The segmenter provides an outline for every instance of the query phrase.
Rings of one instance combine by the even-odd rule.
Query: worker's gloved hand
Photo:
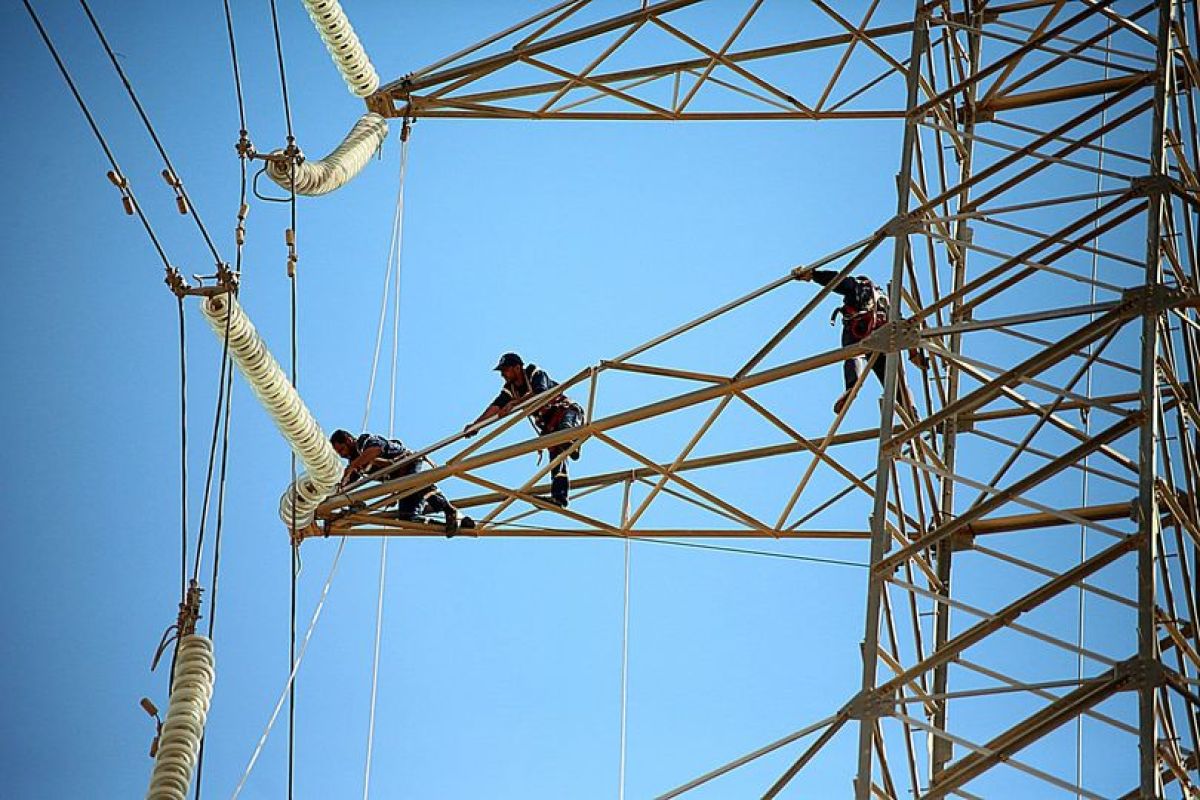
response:
[[[909,361],[919,368],[924,370],[928,365],[928,361],[925,356],[920,350],[914,349],[909,351]]]
[[[464,427],[463,433],[466,438],[470,438],[478,434],[479,430],[473,427],[473,423]]]
[[[792,270],[792,275],[794,279],[801,281],[806,281],[811,280],[813,269],[812,267],[798,267]]]
[[[360,477],[360,473],[356,470],[346,468],[342,478],[337,487],[341,489],[348,485]]]

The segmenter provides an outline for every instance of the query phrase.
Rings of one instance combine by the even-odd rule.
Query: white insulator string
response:
[[[186,800],[201,742],[215,682],[215,662],[211,640],[204,636],[192,634],[182,638],[177,648],[173,682],[166,719],[163,725],[154,768],[146,796],[147,800]]]
[[[368,420],[384,324],[390,278],[393,282],[393,301],[392,306],[393,324],[391,378],[389,406],[388,437],[394,436],[398,363],[399,322],[401,290],[401,260],[403,237],[404,190],[408,155],[408,137],[402,137],[397,196],[388,256],[388,267],[386,274],[370,384],[364,416],[364,429]],[[375,726],[386,577],[388,538],[382,537],[380,548],[379,582],[373,655],[369,718],[363,785],[363,799],[368,800],[369,796]]]
[[[294,170],[294,190],[297,195],[314,196],[326,194],[342,187],[358,175],[382,145],[388,133],[387,119],[370,111],[359,119],[343,141],[326,157],[316,160],[306,160],[296,164],[284,159],[274,159],[266,161],[266,173],[271,180],[281,187],[290,191],[293,187],[292,174]],[[276,150],[271,155],[276,156],[282,155],[284,151]]]
[[[289,526],[294,523],[298,530],[312,524],[314,510],[338,485],[343,471],[340,458],[233,295],[227,293],[208,297],[201,306],[203,314],[215,332],[221,337],[228,331],[230,353],[258,398],[306,469],[280,499],[280,518]]]
[[[235,800],[243,789],[272,731],[281,710],[288,696],[309,645],[310,641],[320,617],[334,578],[345,546],[346,539],[343,535],[340,540],[314,612],[293,663],[290,673],[252,755],[230,799]]]
[[[306,9],[335,64],[352,93],[360,97],[367,97],[375,92],[379,85],[378,75],[340,5],[336,0],[302,0]]]

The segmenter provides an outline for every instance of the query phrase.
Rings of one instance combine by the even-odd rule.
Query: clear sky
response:
[[[0,794],[12,798],[136,796],[148,782],[153,725],[136,704],[146,694],[166,709],[166,670],[147,671],[160,634],[175,619],[180,555],[180,416],[176,304],[143,231],[123,214],[102,155],[19,4],[0,7],[6,164],[3,334],[0,347],[9,456],[2,464]],[[443,438],[476,416],[496,392],[495,357],[515,349],[562,379],[872,232],[894,212],[899,123],[618,124],[424,120],[414,127],[406,192],[396,434],[415,447]],[[624,547],[619,541],[441,540],[394,541],[390,548],[372,786],[376,798],[596,798],[617,796]],[[632,547],[627,797],[648,797],[834,712],[858,684],[864,570],[778,558],[638,544]],[[289,547],[275,507],[289,476],[288,449],[239,377],[236,382],[216,639],[218,681],[208,728],[204,794],[230,795],[288,675]],[[361,423],[397,180],[396,128],[380,156],[352,186],[299,204],[299,385],[326,430]],[[98,15],[224,256],[230,259],[238,192],[237,117],[221,3],[96,2]],[[362,794],[380,545],[350,541],[297,681],[295,796],[321,799]],[[37,5],[173,259],[185,274],[212,272],[213,264],[189,220],[177,215],[158,160],[78,6],[43,1]],[[385,81],[435,60],[542,7],[540,2],[351,3],[347,10]],[[326,153],[360,114],[297,1],[279,4],[296,137],[310,156]],[[286,205],[253,202],[241,299],[280,361],[288,357],[289,288],[285,273]],[[282,146],[284,128],[267,2],[234,3],[252,141],[262,150]],[[190,540],[195,541],[220,352],[192,300],[187,303]],[[748,354],[812,292],[798,283],[715,341],[699,339],[674,354],[680,363],[717,370]],[[774,400],[805,433],[823,433],[842,378],[834,366]],[[852,773],[852,737],[843,735],[804,777],[809,796],[844,796]],[[287,718],[280,719],[243,796],[285,797]],[[791,748],[742,770],[697,797],[740,797],[762,791],[797,754]],[[298,619],[303,632],[328,571],[335,541],[304,544]],[[824,310],[804,322],[787,357],[835,346]],[[774,550],[865,561],[864,545],[787,544]],[[829,517],[841,527],[863,527],[869,509],[858,500]],[[847,424],[869,427],[877,416],[874,384]],[[753,444],[751,431],[732,428],[705,447]],[[602,396],[605,412],[642,403],[639,394]],[[589,449],[576,474],[604,469],[598,447]],[[372,428],[387,430],[386,391],[375,405]],[[537,468],[532,455],[504,472],[514,480]],[[890,245],[866,269],[885,278]],[[753,497],[760,477],[729,489]]]

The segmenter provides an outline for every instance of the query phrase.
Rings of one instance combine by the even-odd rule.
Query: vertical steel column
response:
[[[1142,312],[1141,407],[1143,418],[1140,422],[1138,524],[1140,537],[1137,566],[1139,682],[1137,688],[1139,700],[1139,793],[1141,800],[1159,798],[1159,774],[1156,744],[1158,652],[1154,612],[1157,592],[1155,570],[1160,519],[1156,491],[1157,477],[1158,413],[1159,401],[1157,359],[1159,348],[1159,309],[1151,294],[1162,286],[1161,251],[1162,216],[1168,193],[1155,180],[1167,176],[1165,131],[1171,72],[1170,46],[1175,0],[1161,0],[1159,8],[1157,39],[1157,70],[1149,147],[1150,183],[1148,192],[1147,243],[1145,288],[1147,292]]]
[[[871,542],[864,641],[862,649],[863,669],[860,699],[858,759],[855,792],[855,800],[868,800],[871,796],[873,735],[879,712],[869,700],[875,687],[878,661],[881,596],[887,578],[874,569],[887,552],[889,541],[886,516],[893,455],[891,440],[900,358],[896,352],[887,353],[882,402],[874,504],[871,520]],[[928,43],[928,13],[922,0],[918,0],[915,7],[912,40],[907,79],[906,115],[900,169],[897,175],[897,217],[908,214],[913,161],[916,148],[917,120],[912,113],[917,105],[921,60]],[[908,233],[896,232],[888,319],[892,322],[898,321],[901,305],[901,288],[909,246]]]
[[[972,175],[975,126],[976,122],[975,103],[978,83],[972,82],[966,87],[959,183],[964,186]],[[978,72],[981,56],[981,29],[985,22],[981,0],[971,0],[968,34],[969,75]],[[941,664],[934,669],[932,690],[935,697],[932,724],[937,731],[946,731],[949,701],[943,698],[948,688],[948,664]],[[953,541],[947,539],[937,547],[936,575],[940,582],[939,595],[949,598],[951,592]],[[953,756],[953,745],[950,739],[934,735],[931,740],[930,777],[932,784]],[[954,416],[947,420],[943,442],[943,461],[948,474],[954,474],[956,464],[958,417]],[[948,639],[951,609],[948,603],[937,603],[934,609],[934,650],[940,649]],[[959,244],[954,254],[952,291],[957,294],[965,283],[968,248]],[[944,520],[952,519],[954,511],[955,482],[948,476],[941,480],[940,510]],[[947,406],[958,399],[960,370],[955,362],[947,364]],[[968,242],[972,238],[968,218],[958,219],[954,236],[955,242]],[[951,335],[949,350],[956,355],[962,351],[962,333],[957,331]],[[952,305],[951,322],[960,323],[963,301],[958,297]],[[969,200],[970,188],[964,188],[958,196],[956,211],[961,213]]]

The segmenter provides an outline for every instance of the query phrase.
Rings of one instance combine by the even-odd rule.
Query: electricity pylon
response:
[[[838,737],[857,736],[857,763],[847,766],[856,798],[1065,796],[1146,798],[1197,797],[1200,655],[1195,572],[1200,566],[1197,262],[1198,222],[1196,5],[1167,0],[1140,5],[1109,0],[917,3],[913,13],[877,0],[850,11],[816,0],[803,8],[805,39],[774,35],[780,2],[719,3],[667,0],[595,20],[586,1],[564,3],[379,90],[366,104],[384,116],[534,119],[688,120],[781,119],[844,125],[885,119],[901,131],[895,216],[875,222],[860,241],[810,264],[850,276],[871,257],[890,257],[889,322],[858,343],[814,354],[797,349],[795,330],[830,294],[798,284],[803,268],[566,381],[559,389],[585,399],[586,421],[581,429],[521,440],[510,432],[523,416],[514,414],[469,443],[452,436],[424,453],[444,461],[418,476],[393,478],[333,497],[317,513],[324,534],[419,535],[429,530],[388,517],[386,505],[432,480],[461,479],[481,490],[458,503],[481,510],[479,535],[844,539],[870,542],[861,687],[827,718],[665,793],[675,797],[781,747],[804,747],[764,796],[778,796]],[[801,430],[779,407],[815,371],[855,357],[885,360],[878,427],[843,431],[844,411],[817,433]],[[674,347],[789,294],[797,299],[754,348],[726,366],[679,357]],[[515,482],[502,468],[522,456],[570,441],[616,466],[575,480],[572,507],[561,510],[543,499],[551,461]],[[705,453],[704,446],[729,419],[752,420],[774,440]],[[849,502],[870,524],[862,530],[819,526]],[[1075,751],[1104,752],[1104,770],[1077,769]],[[925,356],[910,367],[902,356],[912,349]]]

